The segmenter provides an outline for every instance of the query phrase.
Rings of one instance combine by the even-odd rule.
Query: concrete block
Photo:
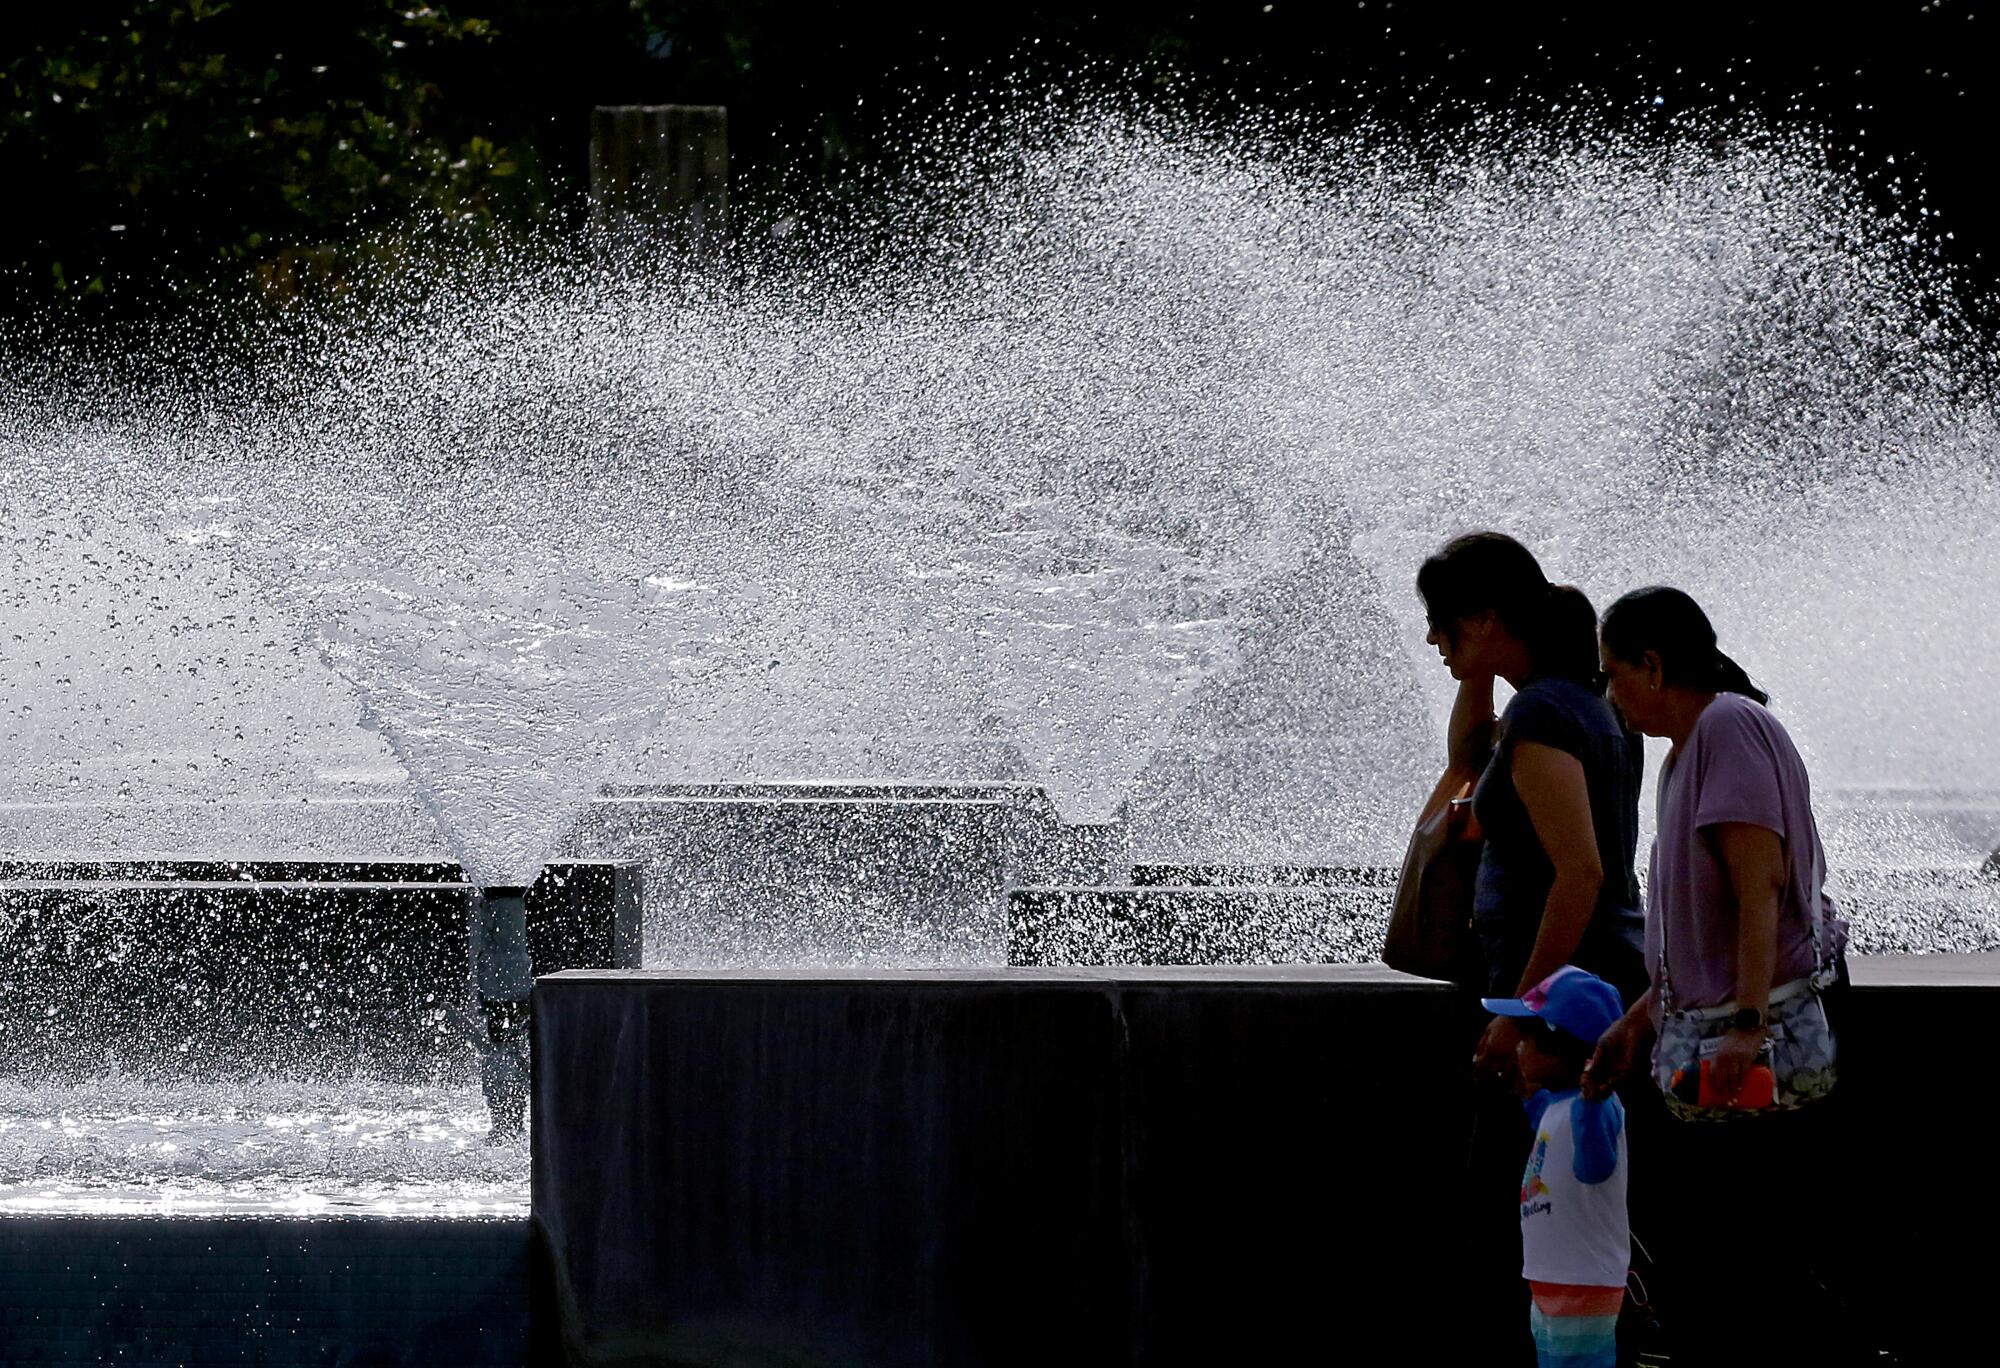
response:
[[[465,1028],[457,1013],[467,991],[468,888],[454,866],[407,862],[68,861],[10,860],[0,873],[0,1070],[31,1075],[92,1073],[113,1056],[122,1067],[197,1076],[209,1070],[280,1065],[293,1074],[351,1074],[358,1065],[394,1077],[426,1078],[464,1069]],[[637,964],[641,911],[641,871],[633,864],[578,862],[547,868],[528,898],[530,948],[536,969]]]
[[[1449,987],[1357,965],[1198,969],[560,974],[537,983],[534,1214],[552,1257],[567,1362],[709,1368],[790,1365],[1187,1364],[1479,1359],[1438,1287],[1455,1248],[1468,1109],[1461,1063],[1478,1018]],[[1857,1158],[1853,1184],[1818,1196],[1812,1236],[1857,1289],[1855,1341],[1890,1362],[1962,1362],[1963,1317],[1898,1315],[1910,1305],[1976,1306],[1987,1272],[1980,1259],[1909,1259],[1909,1250],[1951,1249],[2000,1218],[2000,1194],[1955,1163],[1909,1165],[1909,1099],[1962,1092],[2000,995],[2000,955],[1856,959],[1835,1142]],[[1981,1118],[1959,1108],[1926,1152],[1979,1153]]]
[[[1376,1094],[1347,1084],[1335,1061],[1354,1038],[1370,1039],[1370,1068],[1390,1077],[1415,1060],[1456,1053],[1461,1021],[1449,990],[1359,967],[1279,971],[1048,971],[985,975],[944,972],[559,975],[537,982],[534,1212],[552,1253],[569,1361],[582,1364],[825,1365],[1153,1364],[1285,1361],[1435,1306],[1433,1290],[1406,1267],[1434,1234],[1438,1183],[1404,1183],[1404,1165],[1447,1171],[1458,1146],[1449,1087],[1406,1099],[1385,1159]]]
[[[597,801],[564,847],[568,853],[638,859],[646,869],[646,964],[838,963],[997,963],[1003,950],[1002,897],[1025,818],[1014,798],[927,791],[870,797],[863,786],[839,786],[804,797],[796,786],[764,793],[620,791]]]
[[[649,893],[647,964],[832,963],[997,963],[1003,951],[1004,889],[1022,884],[1123,882],[1129,863],[1129,836],[1122,824],[1067,824],[1037,785],[998,781],[957,783],[787,783],[609,785],[562,847],[571,856],[641,859]]]
[[[644,923],[644,871],[635,860],[565,860],[548,865],[528,894],[527,919],[531,961],[536,974],[575,968],[638,968],[641,963]]]

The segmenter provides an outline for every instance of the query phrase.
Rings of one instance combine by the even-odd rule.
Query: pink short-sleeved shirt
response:
[[[1768,710],[1745,696],[1723,692],[1704,710],[1689,737],[1661,771],[1657,829],[1649,869],[1646,928],[1647,967],[1657,988],[1664,933],[1674,1007],[1681,1009],[1721,1005],[1735,999],[1737,963],[1735,897],[1711,829],[1722,823],[1745,823],[1775,831],[1783,843],[1789,879],[1780,899],[1776,985],[1804,977],[1815,969],[1806,899],[1825,860],[1813,814],[1806,768],[1786,730]],[[1821,891],[1827,934],[1823,952],[1830,957],[1845,949],[1846,927]]]

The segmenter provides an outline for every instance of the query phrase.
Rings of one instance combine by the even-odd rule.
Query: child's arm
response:
[[[1618,1141],[1623,1122],[1622,1107],[1615,1096],[1593,1102],[1579,1098],[1572,1103],[1571,1124],[1573,1143],[1573,1172],[1578,1181],[1591,1186],[1608,1180],[1616,1171],[1618,1155]]]

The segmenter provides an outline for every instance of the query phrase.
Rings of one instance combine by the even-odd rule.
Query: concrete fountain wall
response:
[[[1039,785],[1007,782],[881,782],[624,784],[607,786],[563,844],[568,856],[633,859],[644,867],[647,897],[645,963],[654,965],[800,964],[998,964],[1006,959],[1008,888],[1033,884],[1091,885],[1122,880],[1129,866],[1128,833],[1121,823],[1068,823]]]
[[[559,974],[537,983],[534,1216],[552,1262],[566,1356],[576,1364],[904,1368],[908,1365],[1369,1362],[1385,1334],[1402,1362],[1483,1347],[1455,1314],[1453,1179],[1463,1155],[1465,1100],[1456,1078],[1472,1018],[1452,990],[1366,965],[1257,969]],[[1979,1123],[1960,1106],[1935,1111],[1926,1136],[1912,1132],[1912,1101],[1961,1096],[2000,994],[2000,956],[1859,959],[1842,1105],[1853,1178],[1827,1216],[1775,1202],[1763,1223],[1829,1243],[1867,1292],[1855,1333],[1909,1363],[1948,1362],[1985,1275],[1984,1261],[1943,1254],[2000,1219],[2000,1194],[1939,1157],[1980,1153]]]
[[[425,861],[129,859],[0,859],[0,954],[7,994],[0,1006],[0,1074],[89,1074],[110,1059],[127,1069],[160,1069],[189,1077],[253,1065],[343,1075],[362,1067],[400,1077],[463,1069],[465,1022],[470,887],[455,864]],[[552,864],[529,894],[530,956],[540,972],[577,967],[637,967],[642,871],[627,861]]]
[[[559,975],[537,983],[535,1213],[553,1255],[570,1351],[578,1362],[876,1365],[1256,1361],[1327,1308],[1328,1268],[1307,1250],[1364,1230],[1383,1269],[1428,1263],[1433,1198],[1380,1181],[1374,1078],[1401,1060],[1444,1055],[1461,1030],[1450,993],[1372,968],[1313,970],[806,974]],[[1444,1167],[1456,1145],[1449,1091],[1397,1098],[1404,1160]],[[1423,1278],[1368,1279],[1388,1313],[1421,1310]],[[1328,1047],[1365,1037],[1380,1054],[1362,1075]]]

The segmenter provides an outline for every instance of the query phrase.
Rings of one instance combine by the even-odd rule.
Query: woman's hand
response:
[[[1475,776],[1484,769],[1492,753],[1497,723],[1494,702],[1495,678],[1492,674],[1467,674],[1460,678],[1447,733],[1449,769],[1470,776]]]
[[[1710,1081],[1715,1091],[1727,1104],[1735,1102],[1743,1087],[1749,1069],[1759,1058],[1767,1033],[1761,1028],[1754,1031],[1730,1030],[1722,1037],[1710,1061]]]
[[[1642,1000],[1604,1032],[1586,1066],[1581,1081],[1581,1093],[1586,1100],[1597,1101],[1607,1096],[1621,1083],[1635,1074],[1650,1053],[1654,1033],[1646,999]]]
[[[1514,1019],[1496,1015],[1488,1025],[1477,1046],[1472,1060],[1475,1073],[1480,1078],[1511,1086],[1518,1076],[1519,1064],[1517,1049],[1521,1036],[1520,1027]]]

